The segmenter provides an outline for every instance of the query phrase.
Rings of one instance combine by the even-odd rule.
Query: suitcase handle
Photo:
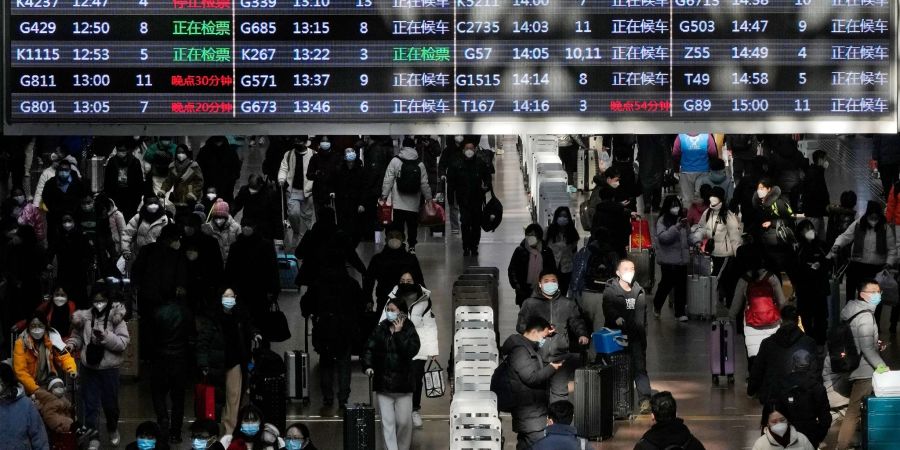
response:
[[[373,386],[373,373],[372,375],[368,375],[369,397],[369,402],[370,406],[374,407]]]

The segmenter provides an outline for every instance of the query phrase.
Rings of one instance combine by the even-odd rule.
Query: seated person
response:
[[[62,433],[72,431],[74,412],[72,404],[66,396],[66,389],[63,380],[59,378],[52,378],[48,384],[46,389],[39,389],[35,391],[34,396],[35,403],[46,426],[49,432]]]

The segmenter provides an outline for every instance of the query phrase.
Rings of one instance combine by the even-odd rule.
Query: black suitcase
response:
[[[613,382],[614,376],[612,367],[601,365],[591,365],[575,370],[575,381],[574,402],[575,412],[574,423],[578,436],[593,440],[605,440],[613,437]]]
[[[349,403],[344,411],[343,424],[343,441],[345,450],[367,450],[376,448],[375,435],[375,411],[372,386],[372,376],[368,377],[369,385],[369,403]]]
[[[267,349],[254,351],[254,370],[251,374],[249,382],[249,392],[250,402],[261,410],[266,423],[271,423],[283,431],[286,426],[287,381],[284,362],[278,354]]]
[[[602,355],[601,358],[604,364],[612,368],[613,382],[613,416],[618,420],[625,420],[633,417],[635,392],[633,376],[631,364],[631,357],[627,350],[614,353]]]

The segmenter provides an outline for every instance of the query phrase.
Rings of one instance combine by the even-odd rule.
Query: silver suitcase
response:
[[[287,395],[288,399],[296,399],[301,400],[304,404],[308,404],[310,400],[309,371],[309,356],[308,352],[297,350],[285,352],[284,357],[286,367]]]
[[[106,158],[100,156],[92,156],[87,162],[87,169],[85,173],[91,192],[93,193],[102,192],[104,185],[104,171]]]
[[[578,163],[575,186],[579,191],[588,192],[593,188],[593,180],[598,171],[599,165],[598,154],[597,150],[592,148],[586,149],[583,148],[578,150]]]

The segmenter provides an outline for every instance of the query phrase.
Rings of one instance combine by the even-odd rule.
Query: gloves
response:
[[[371,377],[374,375],[374,371],[372,368],[368,368],[365,370],[365,374],[370,377]]]
[[[886,366],[886,365],[882,363],[877,366],[875,370],[875,373],[880,374],[882,374],[890,371],[890,368]]]
[[[616,319],[615,323],[619,326],[623,326],[625,322],[625,320],[621,317],[620,317]]]

